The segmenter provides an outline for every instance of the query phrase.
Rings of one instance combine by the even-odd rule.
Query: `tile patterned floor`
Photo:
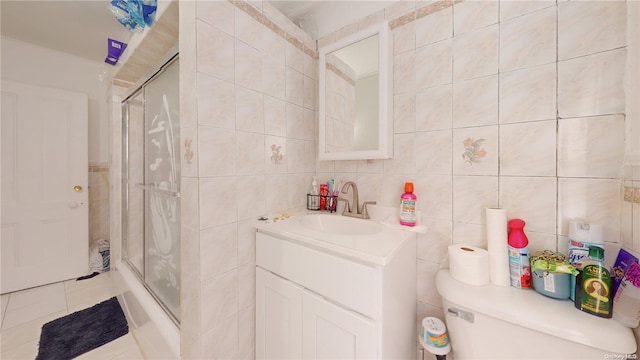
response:
[[[35,359],[38,351],[38,343],[42,325],[55,319],[89,307],[115,296],[109,272],[107,272],[90,279],[79,281],[71,280],[7,294],[1,296],[0,349],[0,359],[9,360]],[[76,358],[83,360],[95,359],[114,360],[131,360],[144,359],[132,334],[128,333],[124,336]]]

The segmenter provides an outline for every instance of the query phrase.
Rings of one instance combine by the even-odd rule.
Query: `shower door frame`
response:
[[[122,219],[121,228],[122,236],[121,240],[122,248],[122,252],[121,261],[126,264],[139,280],[141,284],[177,327],[180,328],[180,321],[164,303],[150,286],[146,283],[144,274],[145,268],[144,243],[146,240],[145,231],[146,223],[143,219],[143,244],[142,271],[137,268],[129,258],[129,185],[129,119],[128,101],[140,94],[144,94],[144,87],[151,82],[158,76],[168,67],[179,60],[179,54],[176,47],[169,52],[163,59],[158,67],[150,71],[139,81],[131,87],[132,90],[125,95],[121,101],[122,129],[122,169],[121,167],[122,175],[121,183],[122,195]],[[180,188],[173,195],[180,199]]]

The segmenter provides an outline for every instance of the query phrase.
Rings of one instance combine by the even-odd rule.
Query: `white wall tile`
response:
[[[422,224],[426,226],[428,230],[426,234],[417,234],[417,258],[440,264],[444,262],[448,255],[448,246],[452,244],[452,222],[428,218],[424,216],[429,214],[422,213]]]
[[[233,82],[235,69],[234,60],[234,41],[233,37],[222,31],[217,29],[212,26],[198,20],[196,30],[198,39],[197,44],[197,67],[199,72],[202,72],[220,79]]]
[[[256,230],[254,226],[255,219],[249,219],[247,220],[238,222],[237,226],[238,230],[238,264],[240,265],[255,261],[256,257],[255,252],[255,236]]]
[[[238,308],[242,310],[256,305],[256,291],[255,293],[256,286],[255,282],[256,272],[256,268],[255,262],[254,262],[238,267],[238,280],[239,284],[238,289]]]
[[[239,340],[239,351],[238,358],[242,360],[251,360],[255,359],[255,306],[240,311],[238,324]]]
[[[262,82],[264,93],[276,98],[281,99],[285,99],[286,75],[285,71],[286,67],[283,62],[276,61],[271,58],[265,57],[262,62],[263,69],[262,74],[263,77]]]
[[[496,124],[498,123],[498,75],[490,76],[461,82],[454,84],[453,91],[453,128],[463,127]]]
[[[414,93],[409,92],[407,93],[401,93],[393,96],[393,124],[394,128],[393,130],[395,134],[413,132],[415,129],[415,111],[416,105]]]
[[[416,93],[416,131],[421,131],[447,129],[452,128],[453,108],[452,110],[453,92],[453,86],[450,84],[429,88]]]
[[[620,174],[625,150],[625,127],[623,114],[596,117],[565,119],[559,120],[558,135],[558,176],[567,177],[595,177],[618,178]]]
[[[556,68],[556,64],[548,64],[500,74],[500,79],[499,90],[500,94],[499,103],[499,120],[501,124],[537,120],[542,120],[555,119],[557,110],[556,91],[557,83]]]
[[[235,84],[257,91],[262,92],[263,90],[263,63],[262,52],[236,39],[235,44]]]
[[[457,221],[476,224],[485,224],[485,216],[486,208],[492,208],[497,207],[498,201],[498,177],[494,176],[453,176],[453,218]]]
[[[425,218],[452,221],[452,209],[453,205],[452,198],[453,189],[450,175],[423,175],[414,181],[415,194],[418,198],[417,207],[420,212],[423,219]],[[399,202],[399,194],[395,203],[393,206],[398,206]],[[399,186],[398,189],[404,188]]]
[[[521,1],[504,1],[500,2],[500,20],[501,22],[520,16],[545,8],[550,7],[554,7],[555,9],[556,1],[554,0],[525,0]]]
[[[498,125],[494,126],[488,126],[457,129],[453,129],[453,142],[452,146],[453,160],[453,174],[458,175],[498,175]]]
[[[261,93],[238,86],[236,88],[236,123],[235,128],[238,130],[263,133],[265,129],[264,114],[264,95]]]
[[[307,57],[300,49],[288,41],[286,44],[285,57],[285,62],[287,66],[301,73],[304,73],[304,58]]]
[[[454,38],[454,44],[453,55],[454,59],[453,66],[453,78],[454,82],[471,79],[498,73],[498,24],[476,30]]]
[[[625,102],[623,79],[627,52],[623,48],[565,61],[559,61],[558,66],[558,111],[561,118],[618,113],[624,112]]]
[[[403,174],[412,174],[415,170],[415,163],[414,156],[415,152],[414,147],[414,134],[398,134],[394,135],[393,145],[394,147],[394,159],[384,160],[384,173]]]
[[[188,127],[184,127],[180,129],[180,134],[182,141],[180,148],[180,158],[181,162],[180,169],[180,173],[182,176],[193,177],[198,177],[198,165],[199,161],[198,150],[198,126],[190,126]]]
[[[224,320],[217,323],[209,323],[210,329],[202,334],[202,358],[207,359],[237,359],[239,350],[238,347],[238,317],[236,313],[234,315]],[[206,304],[209,306],[214,306],[211,304]]]
[[[201,321],[202,331],[205,332],[214,328],[237,313],[238,309],[238,275],[237,270],[233,270],[217,276],[202,283],[201,297],[201,301],[205,302],[205,306],[202,307],[202,319]],[[203,342],[207,343],[206,336]]]
[[[415,53],[416,77],[416,89],[421,89],[444,84],[448,84],[452,82],[453,61],[453,41],[448,39],[423,47],[417,49]]]
[[[626,45],[626,3],[622,1],[605,2],[601,1],[573,1],[558,6],[558,60],[564,60],[607,50],[618,48]]]
[[[199,165],[199,174],[203,177],[236,175],[236,131],[229,129],[215,128],[201,125],[198,129],[198,148],[197,152],[201,155],[198,157]]]
[[[620,234],[620,200],[620,184],[618,179],[600,179],[558,178],[558,234],[567,236],[569,223],[570,219],[577,218],[585,219],[589,222],[603,225],[605,241],[618,241]]]
[[[285,159],[287,163],[287,168],[289,173],[303,173],[305,170],[305,141],[303,140],[288,138],[286,146],[287,146],[287,155]]]
[[[269,96],[265,95],[264,98],[264,112],[265,134],[286,137],[286,120],[285,101]]]
[[[452,174],[452,130],[438,130],[440,131],[419,132],[415,134],[415,149],[416,173],[421,175],[430,174]]]
[[[453,221],[453,244],[463,244],[486,248],[487,244],[486,237],[486,226],[479,224],[473,224],[461,222]]]
[[[207,280],[236,268],[238,265],[238,236],[236,224],[227,224],[220,226],[200,231],[200,236],[199,257],[198,262],[201,266],[200,275],[202,280]]]
[[[438,292],[433,290],[435,287],[435,278],[439,268],[438,264],[433,263],[421,260],[417,260],[417,300],[428,303],[435,306],[441,304],[442,300]]]
[[[269,30],[264,31],[263,41],[264,39],[263,54],[265,57],[278,63],[284,65],[286,64],[286,47],[287,43],[285,39],[280,36],[269,29]]]
[[[262,50],[264,45],[263,33],[270,30],[265,29],[263,25],[244,11],[238,9],[235,12],[234,24],[235,32],[235,38],[258,50]]]
[[[410,51],[394,56],[393,64],[394,72],[393,77],[394,75],[393,93],[396,94],[404,92],[412,92],[415,88],[415,52]]]
[[[287,209],[287,202],[285,201],[288,195],[287,186],[287,175],[267,175],[265,185],[266,191],[265,195],[266,203],[265,214],[271,214],[286,211]],[[305,194],[309,191],[306,188]]]
[[[180,209],[181,225],[184,227],[189,227],[193,229],[199,229],[199,184],[197,178],[181,177],[181,205]]]
[[[291,103],[295,104],[299,106],[303,106],[304,98],[304,77],[302,73],[295,70],[291,68],[287,67],[285,75],[286,76],[285,95],[286,100]]]
[[[285,107],[286,115],[287,137],[292,138],[301,139],[305,138],[304,114],[304,110],[301,106],[289,103],[287,103]]]
[[[499,202],[500,207],[507,209],[507,213],[508,219],[518,218],[522,219],[526,222],[525,231],[527,230],[551,234],[555,233],[556,227],[556,177],[500,177],[499,194],[500,201]]]
[[[256,218],[265,214],[266,193],[265,180],[265,175],[256,175],[254,176],[241,176],[237,178],[238,194],[238,219],[241,220]]]
[[[230,35],[234,36],[234,14],[235,6],[229,2],[219,1],[207,1],[205,2],[195,2],[197,17],[210,25],[214,26]]]
[[[197,77],[197,97],[200,99],[206,99],[206,101],[198,101],[197,110],[198,124],[226,128],[231,129],[235,128],[235,88],[233,84],[223,80],[220,80],[214,77],[199,73]]]
[[[260,133],[254,133],[237,131],[236,134],[237,142],[236,146],[237,158],[237,173],[240,175],[259,174],[263,173],[265,169],[264,156],[264,150],[265,136]]]
[[[454,35],[458,35],[472,31],[479,28],[494,24],[498,22],[498,17],[499,1],[487,0],[485,1],[467,1],[455,3],[453,7],[454,15]]]
[[[416,36],[414,23],[412,22],[394,29],[392,33],[393,39],[393,53],[398,54],[415,49],[415,38]]]
[[[237,194],[238,190],[236,177],[215,177],[213,178],[200,178],[199,181],[200,198],[195,201],[199,201],[200,229],[205,229],[237,221]]]
[[[548,120],[517,124],[505,125],[501,125],[499,130],[500,142],[500,175],[527,176],[556,176],[556,133],[557,125],[556,120]]]
[[[451,38],[453,35],[453,7],[448,7],[427,16],[423,17],[415,21],[415,43],[416,49],[442,40]]]
[[[266,174],[287,174],[287,147],[286,143],[287,139],[285,137],[265,136],[265,147],[264,151],[265,171]]]
[[[500,23],[500,71],[504,72],[538,65],[551,63],[556,61],[556,8],[553,7],[532,13]]]

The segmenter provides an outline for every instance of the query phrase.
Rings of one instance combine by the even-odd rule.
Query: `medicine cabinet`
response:
[[[387,22],[364,29],[319,49],[319,160],[347,160],[388,159],[392,157],[393,148],[392,97],[393,72],[392,53],[392,42]]]

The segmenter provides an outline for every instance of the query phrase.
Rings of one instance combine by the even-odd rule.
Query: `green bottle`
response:
[[[612,308],[611,279],[609,270],[603,265],[604,257],[604,249],[598,246],[589,246],[589,259],[583,263],[580,303],[580,310],[604,318],[612,318]]]

